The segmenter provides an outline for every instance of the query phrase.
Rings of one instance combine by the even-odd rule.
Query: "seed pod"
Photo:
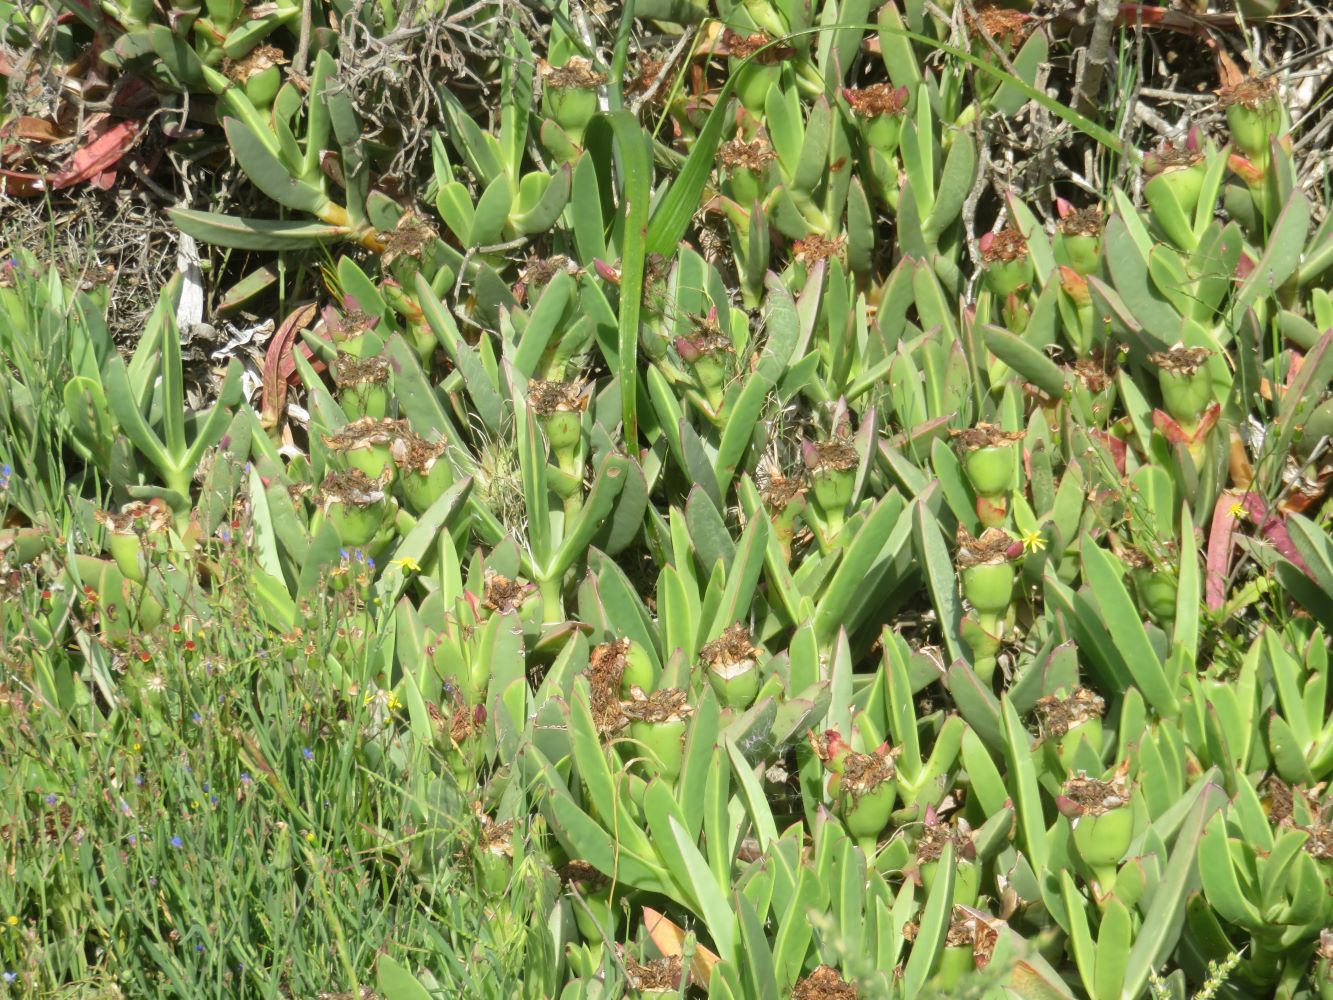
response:
[[[979,895],[981,871],[976,858],[976,849],[968,833],[966,821],[960,820],[957,828],[941,821],[931,822],[934,810],[927,810],[927,824],[916,847],[916,862],[925,892],[930,892],[940,872],[941,856],[946,845],[952,841],[954,848],[954,868],[955,876],[953,900],[956,905],[975,905]]]
[[[1072,839],[1078,856],[1092,869],[1099,890],[1103,895],[1113,889],[1117,867],[1130,847],[1134,830],[1134,815],[1130,803],[1131,790],[1125,781],[1128,765],[1127,761],[1117,769],[1110,782],[1079,776],[1065,782],[1062,794],[1057,797],[1057,809],[1072,822]]]
[[[989,232],[980,237],[979,244],[984,270],[984,279],[989,290],[1002,301],[1029,287],[1034,279],[1034,266],[1028,252],[1026,239],[1021,232],[1014,228],[1008,228],[997,232]]]
[[[1094,755],[1100,756],[1104,738],[1102,716],[1105,710],[1105,700],[1087,688],[1078,687],[1066,698],[1051,694],[1038,699],[1035,708],[1041,721],[1044,735],[1043,745],[1048,754],[1048,763],[1052,765],[1059,780],[1063,781],[1074,769],[1075,756],[1081,743],[1087,743]]]
[[[726,629],[721,637],[705,645],[700,653],[700,659],[706,671],[709,682],[726,708],[746,709],[754,700],[759,688],[760,680],[757,658],[762,651],[753,644],[749,628],[739,622]]]
[[[390,514],[390,503],[384,488],[388,481],[387,477],[373,480],[358,468],[344,473],[330,473],[322,483],[319,500],[320,509],[334,527],[343,546],[354,547],[367,545],[375,536]]]
[[[145,582],[147,565],[146,552],[150,549],[164,543],[171,526],[171,516],[163,500],[154,500],[147,502],[134,501],[123,506],[119,515],[99,510],[94,512],[94,519],[107,529],[107,547],[121,573],[126,579],[139,583]]]
[[[673,783],[678,776],[682,767],[686,721],[693,712],[687,701],[687,692],[681,689],[665,689],[646,696],[641,689],[634,689],[632,698],[622,703],[621,710],[630,721],[629,730],[630,737],[639,744],[646,758],[645,765],[648,772]]]
[[[375,329],[379,323],[379,317],[373,317],[356,307],[354,301],[349,298],[347,312],[340,313],[331,307],[326,307],[321,314],[324,331],[335,344],[341,354],[356,358],[366,357],[372,354],[366,336]]]
[[[586,410],[590,397],[590,384],[579,381],[566,382],[531,380],[528,387],[529,402],[541,422],[552,450],[562,462],[572,456],[582,440],[582,413]]]
[[[729,54],[728,71],[736,80],[735,91],[742,107],[752,115],[762,117],[768,93],[780,86],[781,72],[781,52],[792,52],[782,46],[775,46],[758,52],[772,41],[772,36],[761,31],[744,37],[729,28],[724,30],[722,38]],[[759,55],[746,65],[745,60],[755,53]],[[784,30],[775,35],[785,34]]]
[[[513,833],[515,824],[512,820],[501,823],[495,823],[484,816],[478,849],[475,853],[480,883],[485,891],[492,896],[499,896],[505,892],[513,873],[514,863]]]
[[[1100,207],[1077,209],[1064,199],[1057,199],[1057,210],[1060,218],[1052,245],[1057,263],[1067,266],[1077,274],[1084,277],[1096,273],[1100,267],[1103,225],[1103,217]]]
[[[1206,171],[1206,167],[1197,131],[1192,129],[1185,145],[1178,147],[1167,141],[1156,151],[1146,155],[1143,162],[1144,170],[1150,177],[1144,187],[1144,196],[1150,208],[1153,221],[1165,229],[1177,219],[1192,219],[1198,204]],[[1191,246],[1191,233],[1168,231],[1168,235],[1180,246]]]
[[[341,354],[332,365],[333,378],[338,391],[338,402],[344,413],[353,421],[363,418],[382,419],[387,415],[389,398],[388,384],[390,371],[387,359],[381,355],[359,358]]]
[[[1312,980],[1319,992],[1319,1000],[1333,1000],[1333,929],[1323,929],[1320,934],[1320,942],[1318,947]]]
[[[1272,77],[1251,76],[1218,90],[1218,101],[1225,111],[1233,144],[1251,160],[1262,167],[1266,166],[1271,153],[1270,142],[1280,136],[1283,126],[1283,111],[1276,79]]]
[[[696,331],[688,337],[677,337],[674,345],[680,358],[691,371],[697,384],[715,412],[720,412],[724,399],[724,389],[736,350],[730,338],[724,335],[718,326],[716,307],[703,319],[696,322]]]
[[[574,860],[559,868],[559,874],[570,895],[579,897],[572,907],[576,924],[584,940],[591,944],[614,938],[616,933],[615,911],[611,901],[611,881],[591,864],[585,861]]]
[[[606,82],[606,75],[593,70],[587,58],[572,57],[561,67],[552,66],[543,59],[540,64],[543,86],[543,103],[545,114],[556,122],[575,144],[582,144],[585,130],[598,108],[597,88]]]
[[[281,50],[273,46],[264,44],[257,46],[241,59],[223,59],[221,69],[225,76],[244,90],[247,98],[261,111],[267,109],[272,103],[282,83],[281,66],[287,62]],[[216,24],[226,24],[214,17],[212,21]],[[204,22],[200,22],[195,29],[201,28]]]
[[[859,458],[855,450],[844,436],[836,436],[830,439],[818,442],[802,441],[802,456],[812,488],[815,506],[826,520],[833,516],[840,524],[854,495]]]
[[[1170,567],[1163,564],[1155,564],[1149,556],[1136,549],[1127,549],[1120,553],[1123,559],[1130,567],[1130,576],[1140,604],[1154,621],[1160,624],[1168,624],[1174,621],[1178,588],[1178,577]]]
[[[983,525],[989,528],[1003,524],[1008,515],[1008,493],[1013,483],[1018,456],[1017,444],[1024,436],[1023,432],[1003,432],[995,425],[980,423],[973,428],[950,432],[950,436],[956,440],[962,453],[963,467],[977,495],[977,511]]]
[[[1164,407],[1188,435],[1198,427],[1200,419],[1213,399],[1212,377],[1205,364],[1212,353],[1208,348],[1188,348],[1178,345],[1170,351],[1148,354],[1149,361],[1157,366]]]
[[[453,470],[444,455],[447,445],[443,440],[432,443],[407,428],[391,443],[391,452],[396,468],[398,484],[410,510],[420,516],[453,484]]]
[[[906,86],[895,88],[890,83],[879,83],[863,88],[844,88],[843,94],[855,116],[863,122],[863,135],[870,146],[886,157],[892,157],[897,153],[900,143],[902,126],[909,100],[909,92]]]
[[[719,161],[727,171],[729,194],[734,201],[746,208],[763,199],[769,193],[768,172],[770,164],[776,160],[776,155],[766,139],[758,137],[748,142],[738,138],[721,145],[718,154]]]
[[[898,751],[881,750],[870,754],[851,752],[844,757],[841,773],[834,773],[829,780],[829,792],[849,834],[869,853],[874,849],[879,835],[887,825],[897,799],[898,790],[894,760]]]
[[[392,482],[396,469],[393,457],[397,442],[412,433],[407,421],[366,417],[347,424],[332,435],[325,435],[323,439],[325,446],[343,457],[353,469],[359,470],[372,480],[384,479],[385,484]]]

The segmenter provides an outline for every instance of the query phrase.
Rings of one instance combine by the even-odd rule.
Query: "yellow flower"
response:
[[[1230,507],[1228,511],[1231,518],[1238,520],[1246,520],[1248,513],[1247,508],[1239,502],[1234,502]]]
[[[391,560],[390,565],[395,565],[401,567],[404,572],[421,572],[421,567],[411,558],[406,556],[398,559]]]
[[[1044,551],[1046,547],[1046,540],[1039,531],[1034,530],[1029,532],[1024,533],[1021,540],[1024,551],[1028,553]]]
[[[11,915],[6,918],[6,924],[11,927],[19,925],[19,918],[15,915]]]

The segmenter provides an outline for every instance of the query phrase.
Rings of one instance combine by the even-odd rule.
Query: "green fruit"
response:
[[[963,461],[965,470],[976,492],[981,496],[992,497],[1001,495],[1009,489],[1013,479],[1015,448],[1011,443],[981,447],[968,452]]]
[[[271,106],[282,83],[281,69],[277,66],[271,66],[250,76],[245,83],[245,92],[247,96],[257,109],[265,109]]]
[[[1016,575],[1014,565],[1008,562],[973,565],[962,570],[963,593],[965,597],[981,615],[999,615],[1007,611],[1012,601]]]
[[[683,760],[683,746],[686,724],[682,719],[671,721],[632,721],[629,727],[630,737],[641,746],[649,758],[648,767],[669,782],[674,782],[679,775]]]

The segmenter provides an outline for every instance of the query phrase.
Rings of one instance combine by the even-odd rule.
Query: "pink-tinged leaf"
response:
[[[1249,185],[1253,186],[1263,182],[1264,178],[1264,171],[1242,155],[1233,153],[1228,156],[1228,166]]]
[[[1187,434],[1180,426],[1177,421],[1164,411],[1155,408],[1152,415],[1154,428],[1161,432],[1171,445],[1188,445],[1193,440],[1192,436]]]
[[[1206,409],[1197,426],[1191,441],[1197,442],[1201,441],[1217,423],[1220,418],[1221,410],[1220,404],[1214,402]]]
[[[1232,546],[1232,535],[1235,529],[1236,519],[1232,509],[1237,505],[1237,493],[1227,490],[1220,495],[1215,506],[1209,532],[1206,559],[1205,586],[1205,604],[1213,612],[1221,609],[1225,601],[1228,574],[1230,569],[1230,557]]]
[[[1217,502],[1210,527],[1206,561],[1205,588],[1205,601],[1210,610],[1217,611],[1224,605],[1235,531],[1242,512],[1247,520],[1257,526],[1258,534],[1285,558],[1313,580],[1314,576],[1293,544],[1283,515],[1272,511],[1262,496],[1253,492],[1240,493],[1229,490],[1223,492]]]
[[[1253,522],[1258,525],[1261,536],[1304,573],[1314,579],[1307,565],[1300,556],[1291,540],[1283,516],[1270,511],[1265,500],[1258,493],[1248,492],[1242,497],[1242,502]]]
[[[142,129],[142,123],[129,120],[112,121],[105,130],[100,130],[101,121],[89,131],[100,133],[89,143],[75,151],[67,168],[51,178],[51,189],[65,188],[87,180],[114,168],[132,148]]]

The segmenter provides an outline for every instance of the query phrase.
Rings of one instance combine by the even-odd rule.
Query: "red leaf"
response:
[[[1205,585],[1205,603],[1211,611],[1219,611],[1225,602],[1227,579],[1230,567],[1230,557],[1232,546],[1232,537],[1237,519],[1231,511],[1237,502],[1237,494],[1233,491],[1222,491],[1216,503],[1210,527],[1206,558]]]
[[[133,146],[142,128],[142,123],[130,120],[120,120],[109,124],[108,128],[100,129],[101,121],[89,131],[98,133],[92,141],[75,152],[67,168],[51,178],[51,189],[65,188],[90,179],[111,170],[120,162]]]
[[[300,330],[311,322],[316,315],[317,307],[315,303],[309,303],[294,310],[284,321],[273,336],[266,352],[263,373],[262,406],[262,425],[271,430],[277,427],[284,411],[288,386],[296,372],[291,352]],[[305,355],[309,358],[313,353],[302,344]]]

